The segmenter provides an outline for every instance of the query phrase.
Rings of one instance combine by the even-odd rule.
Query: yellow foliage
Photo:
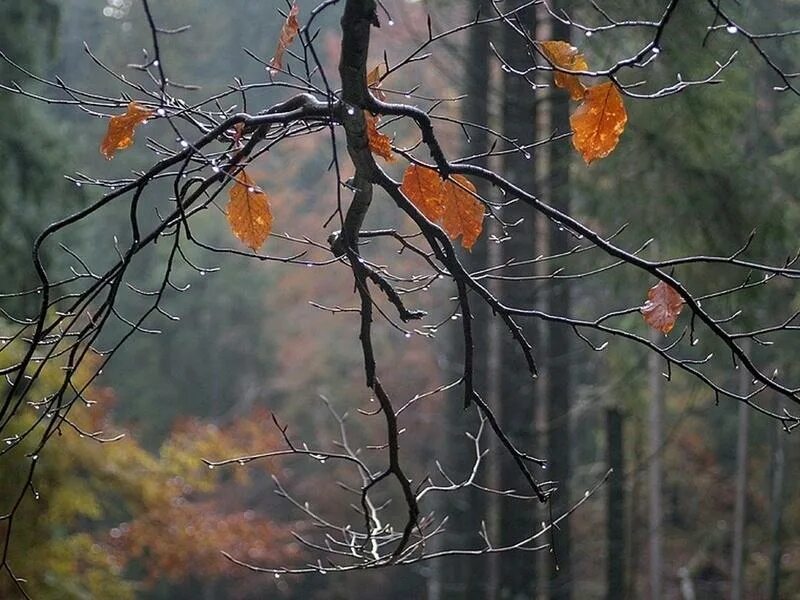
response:
[[[198,421],[185,421],[163,445],[157,456],[145,450],[130,436],[102,445],[64,422],[38,456],[31,488],[24,489],[33,453],[46,426],[59,414],[23,405],[6,431],[11,437],[32,428],[33,432],[0,458],[0,515],[8,512],[23,488],[26,492],[15,515],[9,558],[18,576],[26,578],[25,591],[38,600],[78,598],[131,599],[140,583],[125,578],[125,566],[136,559],[151,581],[159,577],[220,577],[235,567],[220,554],[220,550],[251,552],[270,558],[289,559],[297,552],[287,529],[251,511],[230,508],[230,502],[218,502],[221,492],[237,497],[237,486],[248,482],[245,469],[235,469],[224,474],[208,469],[201,458],[219,459],[261,452],[279,445],[267,414],[252,414],[223,428]],[[97,403],[88,408],[79,399],[67,416],[83,432],[103,431],[103,438],[119,433],[108,418],[115,398],[107,389],[89,389],[86,396]],[[46,365],[35,383],[35,397],[44,397],[56,391],[65,373],[55,361]],[[19,358],[22,348],[11,346],[1,356],[0,368]],[[17,597],[8,577],[0,578],[0,598]],[[84,364],[76,380],[86,382],[97,365]]]

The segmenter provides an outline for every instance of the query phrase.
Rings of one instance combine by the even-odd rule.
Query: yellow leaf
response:
[[[564,41],[546,41],[538,44],[542,51],[553,66],[572,71],[588,71],[589,67],[583,55],[575,47]],[[573,100],[581,100],[584,96],[586,88],[577,76],[557,71],[554,74],[554,82],[556,86],[568,90]]]
[[[583,157],[588,165],[594,160],[606,157],[614,150],[624,129],[627,122],[627,114],[620,94],[613,82],[609,82],[587,88],[583,101],[570,118],[570,122],[573,132],[573,144]]]
[[[647,302],[639,309],[646,323],[651,327],[662,332],[666,335],[672,330],[685,302],[675,289],[663,281],[659,282],[649,289]]]
[[[388,162],[393,162],[395,159],[391,149],[391,142],[389,137],[379,132],[377,128],[378,118],[367,111],[364,111],[364,114],[367,127],[367,133],[368,141],[371,152],[381,157]]]
[[[130,102],[128,106],[125,114],[112,117],[109,121],[106,133],[100,145],[100,152],[109,160],[113,158],[116,151],[127,148],[133,144],[134,131],[137,126],[147,121],[155,112],[145,108],[134,102]]]
[[[475,186],[461,175],[454,175],[449,181],[443,181],[437,171],[423,166],[411,165],[405,171],[400,190],[429,221],[441,223],[442,227],[452,240],[462,236],[461,243],[467,249],[471,249],[481,232],[484,215],[484,205],[475,198]]]
[[[272,73],[283,68],[283,56],[286,50],[296,37],[300,28],[297,16],[299,13],[299,8],[294,1],[279,34],[279,39],[274,56],[269,63],[269,68]]]
[[[243,169],[236,177],[236,181],[230,190],[226,214],[232,233],[255,252],[261,247],[271,232],[272,220],[268,197],[249,177]]]

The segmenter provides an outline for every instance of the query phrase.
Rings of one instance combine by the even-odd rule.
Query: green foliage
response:
[[[0,292],[8,292],[30,287],[36,279],[29,259],[32,241],[42,228],[74,201],[76,192],[65,184],[62,175],[69,149],[60,144],[53,113],[31,103],[29,99],[9,93],[0,93],[0,176],[0,236],[7,259],[0,262]],[[37,73],[43,72],[54,51],[59,11],[56,3],[45,0],[38,2],[0,2],[0,50],[22,67]],[[12,87],[15,81],[36,90],[27,77],[0,60],[0,85]]]

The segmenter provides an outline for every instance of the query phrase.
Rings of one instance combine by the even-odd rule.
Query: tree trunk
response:
[[[631,576],[627,578],[624,598],[638,598],[638,578],[636,574],[641,573],[643,536],[642,532],[645,527],[643,523],[644,517],[640,512],[640,501],[643,495],[641,481],[636,471],[638,467],[638,459],[632,462],[632,470],[626,475],[627,483],[630,487],[629,491],[628,518],[626,525],[626,535],[627,555],[625,563]],[[631,444],[633,457],[639,457],[646,456],[644,433],[644,424],[637,415],[634,422]]]
[[[782,520],[784,505],[785,450],[786,433],[777,427],[772,427],[771,491],[770,522],[770,559],[769,600],[780,600],[779,590],[781,575],[782,536]]]
[[[558,489],[552,500],[553,515],[561,515],[570,507],[571,449],[570,409],[573,379],[571,360],[572,332],[561,324],[551,324],[549,328],[547,353],[548,359],[546,392],[547,396],[549,429],[547,458],[550,462],[550,475],[558,484]],[[550,144],[550,157],[548,185],[552,205],[563,212],[569,213],[571,192],[569,173],[572,149],[568,141]],[[556,563],[551,575],[550,596],[551,600],[568,600],[572,594],[571,541],[569,520],[561,521],[555,536],[554,556]],[[552,92],[549,98],[550,129],[559,132],[570,131],[568,94]],[[551,314],[569,315],[571,304],[569,280],[549,281],[548,310]],[[560,227],[551,232],[549,254],[565,253],[571,244],[570,234]],[[552,39],[570,40],[569,27],[560,21],[552,19]]]
[[[465,121],[485,124],[489,122],[489,88],[488,84],[490,27],[486,26],[470,27],[463,56],[466,98],[462,102],[462,117]],[[431,600],[442,600],[486,597],[487,581],[486,556],[473,557],[455,557],[435,562],[427,591]],[[442,495],[441,513],[449,516],[445,537],[450,547],[462,549],[481,547],[482,541],[478,534],[481,522],[486,516],[486,493],[470,488],[448,496]],[[444,442],[448,447],[443,454],[448,457],[445,468],[451,469],[455,478],[462,478],[471,468],[474,455],[465,444],[464,430],[475,422],[472,414],[463,409],[463,390],[457,389],[450,394],[447,421],[449,428]],[[487,367],[490,357],[487,339],[489,316],[484,307],[474,307],[473,335],[476,346],[476,358],[474,368],[474,381],[476,389],[485,391],[488,381]],[[463,340],[460,327],[452,329],[453,343],[449,344],[448,361],[453,379],[460,376],[463,356]],[[469,129],[470,137],[463,150],[464,155],[480,154],[488,150],[488,135],[483,129]],[[485,268],[488,258],[488,236],[482,236],[466,260],[466,266],[471,269]],[[469,0],[470,18],[480,11],[488,15],[488,0]],[[488,190],[484,182],[479,182],[477,192],[485,198]],[[487,167],[487,162],[484,157],[472,161],[477,165]]]
[[[746,512],[747,483],[748,443],[748,432],[750,408],[743,401],[738,408],[738,420],[735,500],[732,569],[732,589],[731,596],[732,600],[741,600],[744,596],[743,560],[744,552]],[[749,376],[746,369],[740,368],[739,373],[738,392],[741,396],[747,394],[749,387]],[[752,345],[748,343],[742,349],[749,355]]]
[[[608,483],[607,510],[607,600],[617,600],[624,594],[625,586],[625,555],[624,496],[623,481],[624,471],[623,422],[623,415],[618,407],[611,407],[606,410],[607,465],[614,471]]]
[[[662,526],[663,522],[662,505],[662,457],[663,435],[664,382],[661,359],[656,353],[649,353],[649,381],[650,403],[649,423],[650,437],[650,461],[648,477],[649,491],[649,564],[650,596],[651,600],[660,600],[662,596],[662,575],[663,571],[662,556]],[[651,334],[651,340],[657,343],[660,339],[660,334],[654,329]]]
[[[495,416],[499,419],[503,420],[502,405],[502,327],[499,319],[490,319],[487,325],[487,376],[486,399],[495,409]],[[489,433],[488,447],[489,453],[486,458],[487,484],[490,489],[503,489],[501,465],[504,451],[495,435]],[[496,553],[487,556],[488,574],[486,600],[496,600],[500,599],[501,579],[501,563],[508,558]],[[489,534],[492,540],[499,540],[502,524],[502,498],[493,494],[487,497],[486,521]],[[493,244],[488,251],[489,264],[501,264],[503,257],[503,253],[500,244]],[[489,291],[497,297],[501,296],[501,280],[491,280],[488,285]],[[493,234],[499,237],[501,228],[493,221],[488,228],[487,235]]]
[[[527,366],[517,346],[503,329],[502,342],[501,409],[505,431],[520,450],[533,454],[536,449],[534,383],[532,377],[520,376],[527,372]],[[518,139],[520,143],[532,143],[536,138],[536,100],[530,86],[522,77],[504,73],[501,115],[503,133]],[[504,556],[499,562],[498,578],[500,586],[497,597],[511,599],[536,598],[537,553],[516,552]],[[535,255],[535,221],[529,208],[518,202],[502,208],[502,218],[507,223],[523,222],[507,231],[510,237],[502,245],[503,259],[519,258]],[[506,499],[502,502],[500,544],[514,544],[539,528],[536,501],[521,502]],[[535,164],[523,151],[506,155],[503,160],[503,169],[508,178],[526,190],[536,190]],[[509,27],[502,27],[501,50],[504,57],[513,64],[528,64],[530,60],[524,40]],[[510,306],[534,306],[535,292],[533,286],[512,283],[504,287],[502,299]],[[502,481],[505,488],[513,488],[524,494],[532,494],[513,461],[502,458]],[[534,32],[536,24],[535,7],[528,7],[516,13],[520,25],[530,32]],[[521,0],[503,3],[504,12],[522,4]],[[534,328],[529,324],[524,324],[529,342],[536,334]],[[519,268],[504,273],[521,275]]]

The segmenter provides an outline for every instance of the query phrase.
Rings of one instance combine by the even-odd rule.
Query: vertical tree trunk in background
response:
[[[469,100],[465,107],[464,117],[467,122],[490,124],[489,96],[490,48],[490,29],[486,26],[471,28],[466,56],[469,75],[467,92]],[[474,331],[476,343],[480,345],[476,350],[476,369],[474,381],[477,389],[483,390],[488,401],[494,401],[497,394],[494,390],[497,385],[494,372],[499,361],[491,341],[491,331],[498,326],[485,307],[475,310]],[[487,562],[486,557],[462,561],[468,569],[465,579],[467,586],[466,593],[457,597],[483,599],[490,593],[490,570],[499,557],[493,556]],[[495,500],[476,488],[469,488],[469,505],[467,509],[468,535],[474,547],[479,547],[483,543],[478,534],[481,522],[489,519],[490,504]],[[492,261],[490,254],[493,249],[487,235],[481,243],[476,244],[477,252],[473,249],[468,265],[472,269],[482,268]],[[486,132],[476,128],[470,131],[471,141],[467,142],[464,153],[468,155],[488,151],[489,141]],[[479,12],[487,16],[490,11],[487,0],[471,0],[470,18]],[[483,198],[489,198],[490,188],[485,182],[477,182],[477,191]],[[495,451],[483,467],[492,474],[492,465],[497,460]],[[473,162],[484,167],[488,166],[487,159],[480,159]],[[460,397],[457,409],[463,411],[462,399]],[[467,460],[471,461],[475,458],[470,450]]]
[[[570,407],[573,384],[571,348],[572,332],[561,324],[550,324],[548,333],[546,393],[549,429],[547,458],[550,462],[550,477],[558,482],[558,489],[553,498],[553,515],[559,515],[567,511],[570,505],[571,447]],[[568,140],[548,145],[550,156],[548,190],[551,204],[560,211],[569,213],[571,191],[569,174],[572,148]],[[558,568],[552,572],[550,594],[551,600],[568,600],[572,594],[571,543],[569,520],[564,520],[555,535],[555,556]],[[568,94],[552,91],[549,97],[550,129],[561,133],[570,131]],[[548,310],[551,314],[569,315],[571,304],[569,280],[549,281]],[[569,248],[571,240],[570,234],[561,227],[551,232],[549,254],[565,253]],[[554,19],[552,23],[552,40],[570,40],[569,26]],[[555,11],[565,7],[556,2]]]
[[[775,425],[772,429],[772,443],[770,517],[770,559],[769,600],[780,600],[779,590],[781,575],[782,533],[782,519],[784,507],[785,448],[786,433]]]
[[[731,600],[741,600],[744,596],[743,559],[744,554],[745,534],[747,487],[748,441],[748,432],[750,407],[743,403],[739,403],[738,420],[736,470],[736,480],[732,568],[732,587]],[[743,395],[747,394],[749,387],[749,376],[745,368],[740,368],[738,386],[738,394]],[[752,348],[748,338],[743,345],[743,351],[749,354]]]
[[[650,399],[649,424],[650,438],[650,462],[648,475],[649,499],[649,566],[650,596],[651,600],[660,600],[662,596],[662,525],[663,521],[662,506],[662,469],[663,423],[664,398],[665,394],[661,358],[652,351],[648,358],[649,391]],[[651,341],[658,343],[661,337],[659,332],[652,330]]]
[[[607,506],[607,600],[617,600],[624,595],[625,585],[625,570],[624,483],[623,415],[619,407],[613,406],[606,409],[606,421],[607,463],[609,468],[613,469],[613,473],[608,483]]]
[[[502,405],[502,327],[499,319],[491,319],[487,325],[487,376],[486,401],[495,408],[495,416],[499,419],[503,420]],[[490,453],[486,456],[487,484],[490,489],[503,489],[502,470],[503,449],[496,436],[489,432],[488,447]],[[502,581],[501,565],[506,557],[496,553],[487,556],[488,574],[486,600],[499,600]],[[500,496],[493,494],[487,497],[486,522],[490,539],[499,540],[502,526],[502,501]],[[501,264],[503,260],[503,253],[501,244],[492,244],[488,251],[489,264]],[[487,287],[495,297],[501,297],[502,285],[501,280],[490,280]],[[488,227],[487,235],[501,236],[500,226],[493,220]]]
[[[508,335],[502,335],[502,372],[500,377],[503,424],[508,435],[520,449],[534,454],[536,440],[535,423],[534,379],[520,375],[527,372],[527,366],[519,350]],[[503,77],[502,118],[502,131],[522,143],[532,143],[536,138],[536,97],[531,87],[523,78],[505,73]],[[499,562],[499,598],[519,599],[536,598],[537,553],[518,552],[504,555]],[[511,238],[503,243],[504,260],[535,255],[535,220],[530,210],[521,203],[515,203],[503,208],[502,215],[505,223],[523,222],[507,231]],[[500,544],[512,544],[539,528],[535,502],[504,501],[502,505]],[[502,168],[505,174],[512,182],[527,190],[534,191],[536,187],[535,163],[521,152],[504,156]],[[501,54],[513,65],[524,68],[531,64],[525,41],[509,27],[502,27]],[[503,301],[510,306],[533,306],[535,297],[533,286],[516,284],[504,286]],[[502,480],[505,487],[514,488],[527,495],[530,491],[513,462],[502,457]],[[528,7],[516,13],[518,24],[532,34],[535,30],[536,18],[534,7]],[[529,323],[524,323],[526,336],[535,345],[536,332]],[[503,4],[504,13],[522,4],[521,0]],[[506,274],[520,274],[529,272],[512,267]]]
[[[626,541],[627,553],[625,563],[630,574],[626,582],[624,598],[629,599],[637,598],[638,586],[638,578],[636,574],[640,573],[640,566],[642,562],[642,553],[640,549],[642,545],[642,536],[644,516],[640,514],[640,506],[639,502],[642,496],[640,478],[637,473],[641,457],[646,456],[644,437],[644,425],[639,418],[635,418],[632,428],[631,451],[631,456],[636,457],[631,463],[631,468],[625,475],[625,484],[629,486],[628,497],[628,517],[626,525]]]
[[[462,61],[466,96],[461,105],[463,119],[468,122],[485,124],[489,122],[489,52],[490,29],[486,26],[469,28]],[[482,599],[486,597],[487,581],[486,556],[473,557],[456,557],[434,562],[428,588],[430,600]],[[486,510],[486,494],[471,488],[453,495],[439,513],[449,515],[446,537],[451,547],[461,549],[481,547],[482,542],[478,532]],[[453,478],[460,479],[470,471],[475,455],[465,443],[464,432],[468,422],[472,424],[471,414],[463,411],[463,391],[459,388],[449,395],[446,421],[450,430],[444,436],[446,468],[453,470]],[[483,307],[473,307],[475,314],[473,333],[476,345],[475,387],[485,393],[488,381],[487,368],[489,359],[487,339],[489,315]],[[452,367],[448,370],[454,378],[460,376],[463,347],[460,327],[453,327],[451,334],[453,338],[448,357]],[[478,154],[488,151],[488,134],[481,129],[471,128],[463,152],[466,156]],[[471,269],[484,268],[488,259],[488,236],[483,235],[465,260],[465,265]],[[479,12],[489,15],[488,0],[470,0],[467,19]],[[488,191],[486,183],[476,181],[479,195],[487,197]],[[488,166],[485,158],[473,160],[476,165]]]

